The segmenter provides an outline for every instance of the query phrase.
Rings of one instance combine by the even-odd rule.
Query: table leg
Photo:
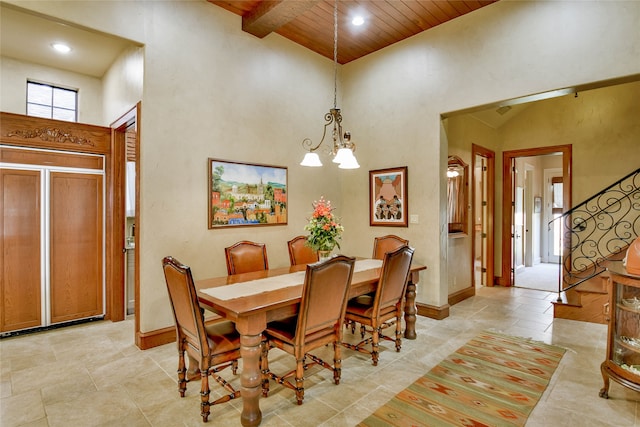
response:
[[[243,404],[243,408],[241,416],[241,424],[246,427],[251,427],[260,425],[262,419],[262,415],[259,406],[259,399],[261,392],[261,375],[259,363],[260,351],[260,344],[262,339],[262,335],[248,335],[242,334],[240,338],[241,346],[240,350],[242,359],[243,366],[241,374],[241,396]]]
[[[416,291],[416,284],[418,281],[418,272],[414,273],[410,273],[406,291],[405,305],[404,309],[405,329],[404,337],[407,339],[413,340],[417,337],[415,329],[416,317],[417,310],[415,305]]]

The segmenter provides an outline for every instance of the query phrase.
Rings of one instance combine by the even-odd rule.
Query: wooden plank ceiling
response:
[[[486,6],[499,0],[338,0],[338,63],[344,64],[482,7]],[[334,26],[334,0],[207,0],[211,3],[241,16],[243,30],[260,38],[274,32],[311,50],[333,60]],[[357,13],[365,19],[364,25],[357,27],[351,24],[351,20]]]

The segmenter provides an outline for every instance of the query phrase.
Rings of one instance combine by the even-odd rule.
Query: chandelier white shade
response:
[[[317,153],[313,152],[307,152],[304,157],[300,165],[310,167],[320,167],[323,165],[322,164],[319,157]]]
[[[325,116],[325,121],[324,130],[322,138],[318,144],[314,145],[311,139],[305,138],[302,142],[302,146],[307,151],[300,165],[311,167],[321,167],[322,163],[316,151],[322,146],[327,136],[327,130],[331,128],[332,145],[325,150],[334,156],[333,162],[338,164],[340,169],[355,169],[360,167],[354,154],[355,149],[355,145],[351,140],[351,136],[350,132],[343,132],[341,123],[342,119],[341,113],[337,106],[337,48],[338,26],[338,4],[336,0],[334,4],[334,105]]]

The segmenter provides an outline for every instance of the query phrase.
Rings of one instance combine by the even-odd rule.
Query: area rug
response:
[[[521,338],[485,331],[471,340],[377,410],[357,426],[366,427],[399,426],[453,426],[476,427],[523,426],[546,388],[564,353],[562,348]]]

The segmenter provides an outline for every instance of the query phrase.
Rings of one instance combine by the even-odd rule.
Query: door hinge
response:
[[[481,238],[486,238],[487,236],[487,234],[485,233],[481,233]]]
[[[481,268],[481,272],[484,273],[488,272],[487,271],[487,269],[485,268]]]
[[[482,201],[482,206],[487,206],[487,202],[486,201]]]

